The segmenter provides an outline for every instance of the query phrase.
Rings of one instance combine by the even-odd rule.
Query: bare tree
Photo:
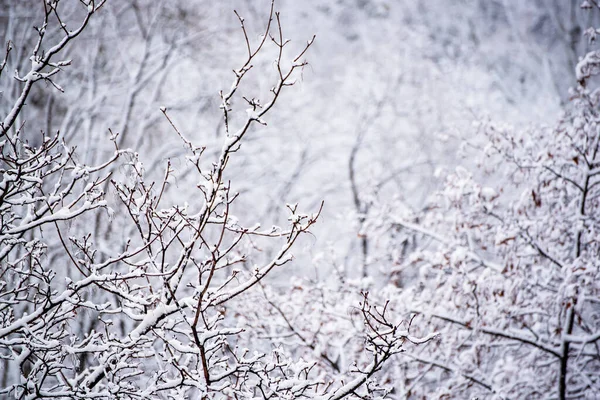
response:
[[[337,399],[383,390],[371,380],[392,355],[402,352],[405,342],[425,343],[434,335],[416,338],[399,322],[392,322],[387,305],[375,306],[365,292],[354,314],[361,320],[362,354],[367,362],[329,376],[314,364],[290,358],[285,348],[258,349],[246,339],[249,326],[242,325],[235,315],[249,295],[258,288],[268,286],[266,275],[291,261],[290,248],[317,223],[323,204],[314,213],[302,213],[297,205],[288,205],[288,226],[261,229],[259,224],[248,228],[230,212],[238,196],[227,177],[228,166],[256,124],[261,126],[286,88],[293,85],[296,73],[306,65],[305,56],[315,37],[292,56],[288,56],[289,41],[283,37],[281,21],[272,1],[263,33],[255,44],[247,32],[244,19],[238,15],[247,51],[243,64],[235,70],[233,84],[219,95],[226,136],[213,157],[181,131],[165,106],[160,109],[186,153],[186,174],[196,174],[195,198],[171,200],[167,194],[174,189],[176,170],[168,159],[161,180],[148,179],[140,154],[124,148],[134,101],[147,78],[156,74],[168,63],[169,53],[163,54],[155,70],[147,73],[144,61],[133,76],[133,84],[118,131],[110,131],[111,154],[93,166],[80,161],[75,149],[67,144],[76,136],[41,133],[38,146],[25,138],[26,124],[16,124],[36,83],[43,81],[60,90],[54,78],[71,61],[55,61],[69,42],[81,33],[104,3],[91,0],[63,10],[61,1],[43,2],[42,25],[37,28],[39,38],[33,49],[31,70],[24,76],[16,75],[23,88],[2,123],[0,205],[0,394],[23,399],[46,398],[180,398],[186,396],[207,398],[244,397],[284,398],[313,397]],[[253,69],[253,61],[270,46],[275,56],[275,81],[266,99],[240,95],[239,88]],[[77,30],[70,30],[65,22],[67,11],[83,15]],[[60,40],[46,48],[44,40],[48,31],[59,32]],[[272,257],[264,262],[258,251],[262,246],[275,247]],[[107,235],[100,220],[108,217],[115,226]],[[119,228],[131,236],[106,242],[104,237],[121,234]],[[234,107],[234,98],[247,104],[245,113]],[[108,190],[116,195],[116,203],[106,196]],[[148,26],[138,24],[143,36]],[[89,221],[96,215],[95,229]],[[254,309],[258,316],[266,310]]]

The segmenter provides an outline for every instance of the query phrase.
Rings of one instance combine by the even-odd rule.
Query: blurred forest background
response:
[[[440,183],[439,171],[461,164],[472,165],[473,155],[457,153],[464,138],[473,139],[473,122],[489,119],[511,125],[554,124],[576,81],[573,68],[589,46],[582,33],[597,19],[597,11],[581,10],[578,1],[426,1],[342,1],[278,1],[286,36],[301,41],[317,34],[308,65],[298,80],[296,91],[284,94],[285,102],[258,137],[252,137],[230,171],[237,192],[244,193],[237,216],[260,220],[262,224],[279,223],[281,204],[301,202],[312,208],[324,198],[326,205],[322,222],[314,232],[318,240],[306,244],[313,255],[330,245],[347,258],[350,266],[360,264],[357,214],[364,213],[369,203],[395,197],[396,205],[418,210]],[[189,137],[205,145],[219,142],[224,131],[217,92],[229,88],[232,68],[243,54],[245,45],[234,10],[247,19],[251,38],[260,36],[270,1],[224,1],[214,2],[191,1],[153,2],[131,1],[107,4],[69,51],[78,68],[66,68],[59,81],[66,93],[39,88],[34,92],[22,120],[28,120],[28,132],[60,130],[62,136],[77,143],[79,157],[89,163],[101,158],[103,149],[111,150],[107,129],[119,132],[122,146],[135,148],[150,173],[162,174],[162,160],[181,157],[183,150],[158,107],[166,106],[180,129]],[[4,1],[2,8],[2,38],[13,38],[17,51],[26,52],[34,38],[35,1]],[[274,71],[270,54],[261,58],[247,90],[254,97],[267,91]],[[180,174],[176,196],[186,197],[195,184]],[[6,108],[18,93],[5,87],[0,101]],[[28,57],[11,57],[5,75],[19,67],[15,62],[30,63]]]

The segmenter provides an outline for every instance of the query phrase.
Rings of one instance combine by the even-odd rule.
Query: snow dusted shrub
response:
[[[440,340],[409,354],[409,382],[414,382],[411,391],[413,398],[521,398],[593,399],[600,397],[600,306],[600,212],[600,139],[599,90],[587,90],[583,84],[573,93],[571,104],[555,127],[521,131],[491,123],[482,123],[479,128],[487,144],[479,149],[481,172],[490,173],[487,185],[479,183],[472,173],[461,167],[447,177],[444,189],[436,196],[425,212],[415,215],[387,215],[386,223],[419,236],[419,248],[404,259],[403,270],[418,268],[418,276],[404,287],[402,295],[420,321],[429,323],[429,329],[440,330]]]

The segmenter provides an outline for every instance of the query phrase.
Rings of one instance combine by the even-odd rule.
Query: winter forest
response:
[[[600,46],[600,0],[219,0],[0,0],[0,399],[470,399],[600,399]]]

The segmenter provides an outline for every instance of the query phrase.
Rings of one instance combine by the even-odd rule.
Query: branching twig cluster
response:
[[[350,371],[353,381],[335,384],[314,362],[294,361],[284,348],[250,350],[239,346],[245,327],[231,317],[240,301],[254,288],[265,285],[268,274],[292,260],[290,249],[319,219],[323,204],[313,213],[301,213],[297,205],[289,205],[288,227],[267,229],[244,227],[230,211],[239,194],[233,192],[225,174],[230,160],[255,124],[265,124],[264,117],[272,110],[283,89],[294,84],[295,73],[306,65],[304,57],[314,37],[295,55],[288,57],[279,14],[271,6],[264,34],[254,46],[238,13],[247,50],[246,62],[237,70],[230,91],[220,94],[227,135],[216,159],[206,161],[205,147],[198,146],[179,129],[165,107],[160,109],[184,145],[189,171],[197,176],[196,197],[174,205],[170,201],[175,170],[172,162],[167,160],[162,180],[149,180],[139,153],[121,148],[133,105],[129,100],[118,133],[109,135],[115,150],[98,166],[80,164],[74,147],[70,147],[59,133],[50,136],[43,134],[37,146],[24,139],[25,125],[15,126],[35,83],[41,80],[62,91],[53,78],[71,61],[53,61],[87,26],[91,17],[104,5],[104,1],[80,1],[86,12],[77,29],[71,30],[60,7],[61,1],[43,1],[43,18],[31,58],[31,71],[14,77],[22,84],[19,97],[2,122],[0,138],[0,380],[0,396],[28,399],[41,398],[106,399],[242,397],[291,398],[319,396],[335,399],[357,394],[364,384],[371,393],[381,390],[370,379],[392,355],[400,352],[405,341],[422,343],[432,338],[415,339],[390,321],[387,309],[371,306],[365,293],[359,313],[365,324],[365,350],[372,362]],[[276,51],[276,79],[267,102],[243,97],[251,108],[237,130],[232,128],[233,99],[258,54],[271,43]],[[104,236],[115,235],[108,249],[100,245],[104,238],[88,226],[92,212],[99,218],[107,218],[132,236],[119,238],[119,229],[110,229]],[[279,248],[268,261],[256,263],[252,253],[256,239],[275,243]],[[57,44],[43,50],[47,30],[56,29],[62,38]],[[143,84],[137,82],[128,98],[135,97]],[[6,52],[7,59],[12,47],[9,41]],[[0,64],[0,77],[7,63]],[[109,190],[115,201],[106,196]]]

